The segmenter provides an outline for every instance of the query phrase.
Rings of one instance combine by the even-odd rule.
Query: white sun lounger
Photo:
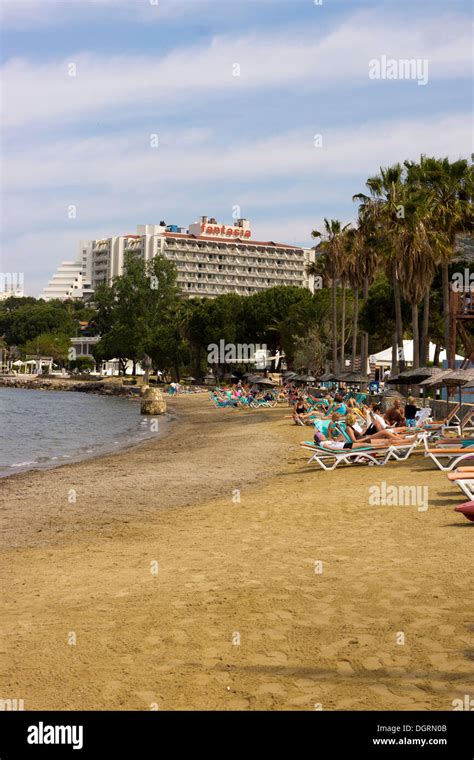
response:
[[[334,470],[339,464],[364,464],[382,466],[386,464],[391,458],[402,461],[408,458],[419,441],[415,438],[410,444],[394,445],[376,448],[368,446],[363,448],[353,449],[329,449],[310,442],[301,443],[301,447],[311,450],[312,454],[307,464],[315,462],[323,469],[327,471]]]
[[[466,477],[465,479],[458,479],[454,481],[466,496],[469,501],[474,501],[474,479]]]
[[[426,438],[424,439],[425,453],[425,457],[430,459],[435,462],[436,466],[443,471],[450,471],[456,468],[459,463],[474,459],[474,446],[458,447],[445,447],[429,448]]]

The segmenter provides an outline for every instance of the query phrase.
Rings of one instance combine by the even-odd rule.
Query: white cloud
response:
[[[139,195],[155,190],[188,186],[199,186],[270,180],[276,178],[314,177],[316,184],[320,178],[347,177],[372,172],[381,165],[408,158],[417,158],[422,153],[454,156],[471,154],[471,115],[462,113],[443,117],[437,117],[390,120],[353,126],[328,128],[322,133],[322,148],[314,147],[314,129],[310,126],[275,136],[245,141],[235,140],[217,152],[211,134],[206,132],[198,144],[190,140],[188,131],[164,133],[158,148],[151,148],[149,134],[140,132],[87,139],[82,141],[64,140],[38,148],[27,144],[7,155],[3,162],[4,182],[9,191],[31,188],[52,189],[72,185],[77,189],[61,190],[64,207],[83,193],[116,193],[118,188],[126,195],[131,187]]]
[[[3,150],[3,189],[7,196],[2,217],[5,251],[3,269],[25,272],[27,292],[39,292],[61,261],[74,258],[79,240],[132,231],[138,223],[166,220],[186,225],[201,213],[213,213],[236,202],[253,222],[255,238],[277,238],[284,242],[311,243],[309,233],[323,216],[340,216],[340,208],[349,209],[351,194],[364,189],[364,180],[381,166],[408,158],[417,159],[421,152],[455,158],[471,154],[471,118],[468,112],[408,116],[401,91],[426,93],[437,80],[468,77],[470,68],[470,27],[466,18],[452,14],[409,25],[404,18],[373,13],[352,15],[324,38],[312,26],[287,28],[284,33],[250,33],[234,38],[220,36],[201,44],[177,49],[165,56],[107,55],[79,51],[66,59],[42,61],[13,58],[3,65],[3,119],[6,129]],[[405,110],[397,118],[374,119],[376,96],[370,95],[367,124],[336,123],[323,130],[323,147],[314,148],[313,137],[318,128],[295,112],[292,129],[266,134],[261,110],[254,104],[247,114],[241,107],[247,93],[258,93],[260,99],[278,97],[284,112],[286,91],[292,90],[317,101],[319,90],[331,90],[324,102],[347,97],[350,104],[366,93],[389,92],[392,86]],[[384,55],[399,58],[423,57],[430,60],[430,83],[422,89],[413,82],[369,82],[368,59]],[[41,8],[45,17],[64,14],[64,3],[43,0],[28,4],[31,24]],[[131,13],[131,0],[90,0],[96,9]],[[149,131],[140,125],[152,123],[151,113],[157,116],[160,147],[152,150]],[[185,123],[192,124],[194,104],[213,109],[207,122],[201,108],[199,127],[183,128]],[[84,128],[93,136],[64,137],[64,126]],[[78,219],[67,224],[67,205],[77,204]],[[67,64],[77,63],[77,77],[68,77]],[[84,3],[73,0],[69,7],[83,14]],[[232,77],[233,62],[241,64],[241,78]],[[252,125],[252,138],[246,137],[247,122]],[[235,114],[233,124],[226,120],[229,113]],[[427,100],[432,112],[437,100]],[[186,120],[180,108],[186,103]],[[306,212],[313,207],[315,218]]]
[[[123,55],[107,56],[77,51],[66,59],[41,63],[18,59],[9,60],[3,68],[4,125],[13,128],[29,124],[49,124],[86,121],[92,116],[110,118],[111,112],[150,104],[171,103],[184,98],[198,101],[213,95],[241,97],[244,92],[267,88],[284,89],[297,83],[315,91],[330,87],[336,83],[355,86],[368,84],[368,61],[383,54],[399,58],[420,57],[430,60],[430,82],[440,79],[469,76],[471,49],[470,29],[464,17],[450,15],[422,25],[410,27],[396,17],[392,23],[363,14],[357,14],[321,40],[308,33],[308,29],[292,29],[283,35],[255,33],[237,38],[225,36],[215,37],[211,42],[175,50],[164,57]],[[240,63],[241,77],[232,76],[233,63]],[[394,82],[370,82],[373,87],[391,87]],[[69,76],[71,63],[76,66],[76,76]],[[416,82],[404,82],[406,87],[416,87]]]

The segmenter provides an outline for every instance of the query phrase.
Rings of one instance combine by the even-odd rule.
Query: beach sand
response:
[[[420,456],[384,468],[360,467],[327,473],[306,464],[307,454],[297,445],[312,432],[292,425],[287,407],[260,411],[214,410],[203,396],[183,396],[168,403],[178,417],[165,436],[124,452],[48,471],[24,473],[1,481],[2,539],[2,627],[0,697],[23,699],[27,710],[161,709],[452,710],[452,700],[474,693],[474,638],[472,568],[474,525],[452,511],[463,499],[442,473]],[[421,512],[414,506],[370,506],[369,486],[384,481],[389,485],[428,485],[429,509]]]

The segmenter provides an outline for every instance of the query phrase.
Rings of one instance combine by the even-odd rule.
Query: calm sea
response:
[[[141,416],[138,402],[127,399],[72,392],[41,391],[0,387],[0,477],[26,470],[44,468],[91,457],[95,455],[120,449],[156,434],[151,427],[152,420]]]

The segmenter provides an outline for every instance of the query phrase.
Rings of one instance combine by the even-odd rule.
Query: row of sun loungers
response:
[[[209,394],[210,400],[217,408],[224,408],[228,407],[235,408],[269,408],[277,405],[278,401],[278,397],[274,396],[270,399],[259,398],[242,396],[238,397],[224,395],[215,395],[211,393]]]

